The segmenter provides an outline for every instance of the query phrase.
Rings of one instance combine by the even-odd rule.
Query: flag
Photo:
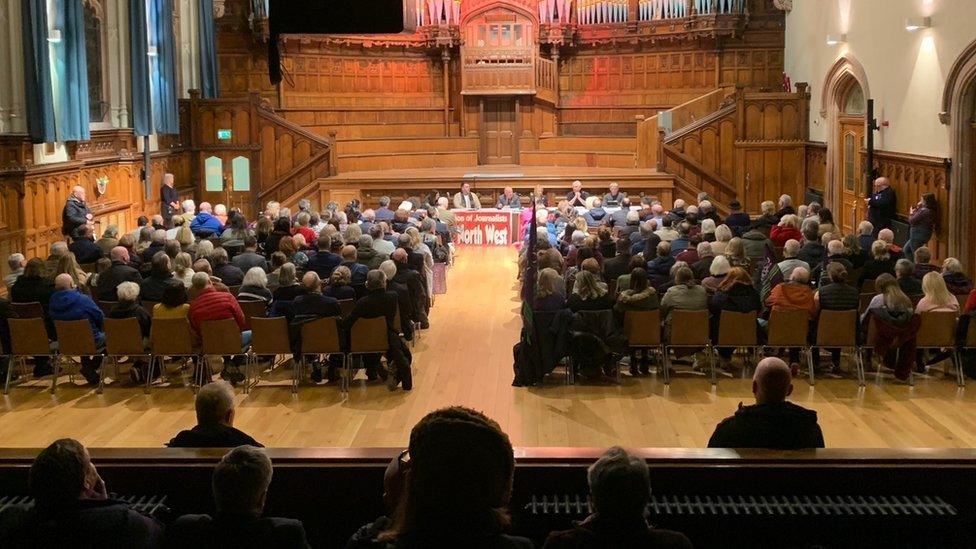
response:
[[[522,302],[523,332],[528,343],[531,344],[533,329],[533,306],[534,302],[537,265],[537,239],[536,200],[534,194],[530,198],[532,206],[532,214],[528,231],[528,242],[526,252],[526,267],[522,279]]]

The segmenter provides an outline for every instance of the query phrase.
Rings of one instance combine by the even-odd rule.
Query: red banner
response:
[[[519,212],[515,211],[483,210],[469,210],[467,211],[454,211],[456,222],[460,232],[455,235],[455,243],[459,245],[490,246],[507,246],[517,241]]]

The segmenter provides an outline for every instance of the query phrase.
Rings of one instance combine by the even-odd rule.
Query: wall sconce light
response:
[[[829,46],[837,46],[835,45],[846,43],[847,39],[847,34],[832,34],[827,36],[826,43]]]
[[[47,39],[50,43],[58,43],[62,42],[62,30],[58,28],[50,29]]]
[[[921,29],[931,28],[931,17],[920,17],[918,18],[907,18],[905,22],[905,30],[909,32],[914,32]]]
[[[158,51],[157,46],[153,45],[154,46],[149,46],[147,53],[148,57],[155,57],[158,55]]]

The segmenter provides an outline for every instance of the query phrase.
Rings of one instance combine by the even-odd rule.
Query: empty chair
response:
[[[709,318],[708,311],[702,310],[695,311],[689,310],[673,310],[671,314],[670,330],[665,348],[665,368],[670,368],[670,350],[681,348],[704,348],[709,358],[710,377],[713,385],[717,383],[712,352],[712,347],[709,335]]]
[[[827,348],[848,349],[852,351],[859,383],[862,387],[865,383],[865,378],[862,358],[857,341],[857,332],[858,312],[853,310],[842,311],[832,310],[821,310],[819,314],[816,339],[817,348]]]
[[[161,376],[165,371],[165,357],[173,357],[193,360],[200,367],[199,353],[193,346],[194,339],[190,327],[189,321],[185,318],[176,319],[157,319],[152,322],[150,337],[150,348],[153,361],[158,361],[158,366]],[[147,383],[146,392],[151,389],[151,378]]]
[[[323,355],[327,361],[330,355],[345,355],[342,351],[338,318],[334,317],[324,317],[302,324],[301,329],[301,371],[305,371],[305,356],[310,355]],[[296,373],[296,387],[298,382],[298,373]]]
[[[806,356],[809,373],[809,381],[811,385],[815,385],[814,370],[808,339],[809,329],[809,312],[801,310],[773,310],[770,314],[766,344],[770,347],[781,348],[800,349],[803,356]]]
[[[52,357],[56,360],[57,352],[52,350],[43,319],[39,318],[32,318],[24,319],[8,319],[11,341],[11,348],[8,352],[11,358],[8,367],[4,388],[4,394],[8,393],[13,371],[18,364],[22,370],[26,368],[26,361],[27,357],[41,356]]]
[[[194,378],[197,387],[201,386],[207,375],[213,373],[213,356],[226,356],[232,360],[239,356],[246,356],[247,352],[242,349],[242,333],[235,320],[231,318],[201,322],[201,331],[202,341],[201,350],[206,368],[197,368],[198,375]],[[249,382],[247,369],[245,366],[245,388]],[[224,369],[228,366],[225,362]]]
[[[380,316],[372,318],[359,318],[352,326],[350,332],[350,347],[346,357],[346,368],[343,391],[347,393],[354,377],[353,360],[354,356],[360,355],[386,353],[389,349],[389,344],[386,317]]]
[[[256,369],[259,356],[271,356],[272,369],[277,356],[292,354],[287,318],[283,317],[264,318],[263,315],[250,317],[249,321],[252,332],[252,341],[249,356],[248,369]],[[292,392],[297,392],[297,387],[299,376],[299,359],[294,356],[294,379],[292,385]],[[245,393],[249,393],[251,385],[257,385],[259,375],[255,374],[253,382],[245,384]]]
[[[143,340],[141,329],[138,319],[134,317],[120,319],[106,318],[104,322],[105,344],[105,356],[107,360],[111,360],[115,368],[115,374],[118,379],[118,362],[123,357],[148,357],[151,364],[151,358],[148,350]],[[100,370],[98,392],[102,393],[104,382],[104,373],[108,366],[104,363]],[[152,377],[151,373],[146,377],[150,378],[147,382],[147,390]],[[134,363],[131,367],[136,367]]]
[[[916,349],[921,350],[940,350],[944,348],[952,349],[951,359],[956,369],[958,386],[964,386],[964,378],[958,353],[956,349],[956,331],[958,312],[930,312],[921,313],[919,327],[916,337]],[[909,380],[910,384],[914,385],[914,370],[910,373]]]
[[[56,320],[54,322],[58,340],[58,358],[54,361],[53,372],[53,377],[51,389],[52,395],[55,390],[60,370],[66,357],[68,358],[75,357],[82,359],[91,359],[102,356],[94,337],[91,324],[87,319],[66,321]],[[103,374],[99,369],[99,384]]]
[[[630,310],[625,312],[623,332],[627,340],[627,346],[633,349],[654,349],[664,355],[661,333],[660,309],[646,311]],[[665,384],[670,384],[668,369],[662,366]]]
[[[756,355],[759,349],[757,333],[757,315],[755,311],[743,312],[727,311],[723,310],[720,314],[717,340],[714,346],[719,347],[746,348],[752,350],[754,362],[758,362]]]

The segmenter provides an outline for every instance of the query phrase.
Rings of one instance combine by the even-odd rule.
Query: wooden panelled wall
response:
[[[133,229],[138,216],[160,213],[159,198],[162,174],[168,172],[174,174],[184,196],[192,195],[192,190],[182,187],[191,181],[188,158],[175,142],[161,139],[161,151],[152,154],[152,198],[145,199],[141,180],[142,156],[138,154],[135,137],[130,130],[111,130],[93,133],[91,142],[73,144],[69,149],[71,161],[41,165],[32,165],[32,147],[25,137],[6,137],[0,141],[0,156],[6,161],[0,172],[0,255],[3,262],[0,271],[7,275],[6,257],[12,252],[22,252],[28,257],[46,257],[52,243],[65,239],[61,233],[61,212],[73,186],[84,186],[95,218],[96,233],[116,224],[123,232]],[[98,192],[96,181],[103,177],[109,179],[103,195]]]

